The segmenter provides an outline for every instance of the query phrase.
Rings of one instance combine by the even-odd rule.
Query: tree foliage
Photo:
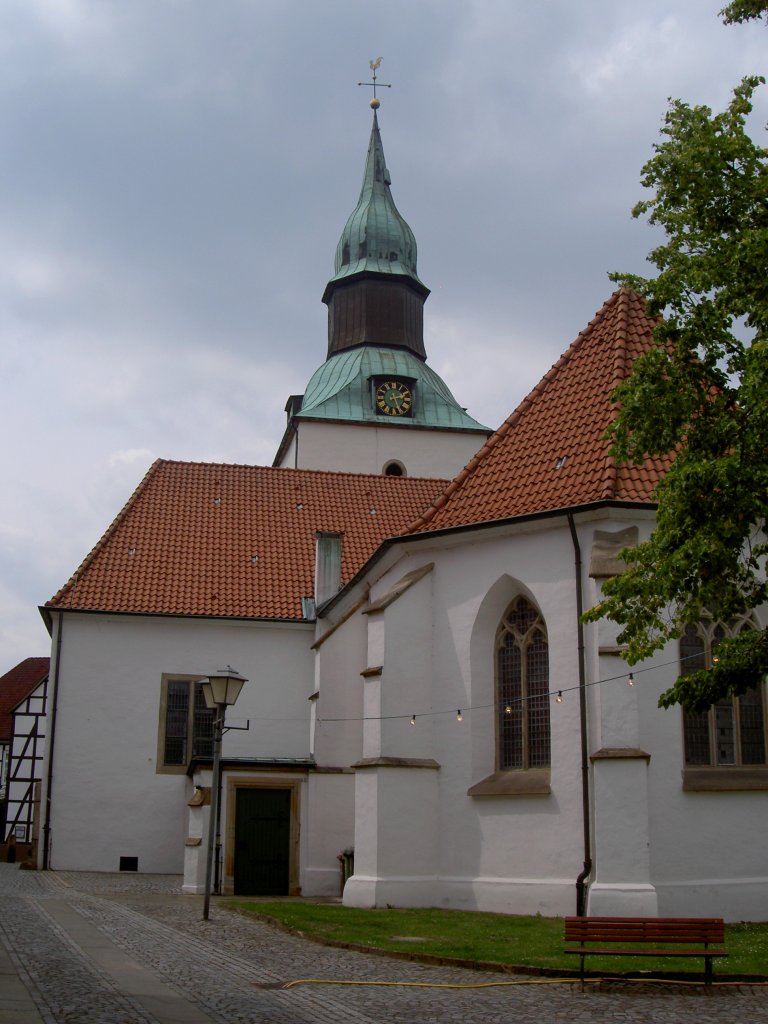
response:
[[[734,0],[729,4],[720,12],[726,24],[741,23],[749,20],[758,19],[766,15],[768,11],[768,5],[762,0]]]
[[[664,230],[666,240],[648,255],[658,272],[652,280],[623,274],[612,277],[646,297],[650,314],[660,317],[652,349],[636,362],[631,376],[616,390],[619,411],[610,431],[613,455],[620,461],[640,463],[647,457],[675,453],[674,463],[657,490],[657,524],[650,540],[623,553],[628,570],[605,584],[602,602],[586,614],[589,622],[605,616],[621,624],[619,642],[627,645],[627,661],[635,665],[708,613],[724,621],[767,600],[765,562],[768,549],[763,533],[768,515],[768,152],[752,138],[747,126],[755,92],[765,80],[753,76],[742,81],[724,112],[671,100],[654,154],[643,169],[642,184],[654,193],[632,211]],[[768,672],[768,631],[755,629],[722,642],[714,669],[682,675],[660,700],[663,707],[679,702],[691,709],[702,710],[723,695],[742,693]],[[722,11],[726,20],[744,20],[764,13],[768,6],[743,0]]]

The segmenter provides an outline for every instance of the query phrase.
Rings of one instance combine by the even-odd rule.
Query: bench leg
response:
[[[584,992],[584,961],[585,959],[584,954],[581,954],[580,959],[580,972],[581,992]]]
[[[713,976],[712,967],[712,957],[708,956],[705,956],[705,985],[711,985]]]

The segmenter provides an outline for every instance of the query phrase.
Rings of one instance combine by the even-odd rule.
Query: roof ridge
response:
[[[621,307],[621,323],[614,335],[619,343],[614,348],[614,375],[611,388],[611,394],[631,375],[635,360],[639,357],[639,352],[632,356],[631,341],[633,330],[632,322],[633,316],[643,318],[652,325],[651,334],[655,339],[655,329],[663,320],[662,315],[649,313],[647,300],[634,289],[623,286],[618,290]],[[613,457],[609,448],[606,452],[604,486],[604,495],[611,500],[618,497],[622,487],[622,471],[626,469],[627,464],[619,464]],[[608,425],[606,429],[606,441],[608,430],[620,412],[620,403],[611,401]],[[644,462],[648,461],[647,455]]]
[[[612,333],[614,340],[613,380],[611,384],[611,396],[625,377],[624,369],[628,355],[629,321],[629,302],[631,294],[627,288],[623,287],[616,292],[618,319],[617,330]],[[603,497],[610,499],[616,498],[618,490],[618,466],[608,445],[605,456],[603,486]],[[609,417],[609,426],[615,419],[618,413],[619,406],[617,402],[611,401]]]
[[[413,475],[397,477],[379,473],[369,473],[335,470],[323,470],[295,467],[280,467],[260,464],[216,462],[189,460],[157,459],[147,474],[158,464],[166,466],[190,466],[220,469],[243,469],[251,471],[265,471],[269,473],[301,475],[324,477],[359,479],[365,477],[377,480],[402,480],[449,482],[449,478],[418,476]],[[137,492],[144,482],[143,480],[137,488]]]
[[[443,494],[416,520],[403,531],[404,535],[418,532],[430,523],[440,509],[444,507],[450,497],[455,494],[489,456],[506,435],[516,426],[537,398],[546,392],[551,383],[581,348],[596,326],[605,316],[607,310],[614,304],[623,289],[617,289],[606,301],[583,329],[579,332],[574,340],[507,418],[452,481]]]
[[[333,470],[322,470],[305,468],[264,466],[255,468],[261,468],[281,473],[287,473],[320,477],[327,477],[351,479],[369,478],[373,480],[426,481],[443,481],[448,482],[448,478],[437,478],[421,476],[391,476],[381,473],[369,473]]]
[[[48,669],[50,664],[50,656],[28,656],[0,676],[0,684],[10,676],[18,675],[25,676],[35,669],[39,670],[43,668]]]
[[[175,461],[157,458],[151,465],[140,482],[109,525],[104,533],[91,550],[85,557],[69,579],[47,604],[47,606],[60,607],[63,603],[65,596],[75,591],[80,578],[114,534],[143,490],[148,486],[150,480],[155,474],[161,465],[165,465]]]

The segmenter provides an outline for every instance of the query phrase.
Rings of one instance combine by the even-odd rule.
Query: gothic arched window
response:
[[[759,685],[738,697],[724,697],[706,711],[700,712],[683,711],[684,750],[686,766],[753,766],[766,764],[765,716],[762,682]],[[744,629],[755,628],[747,619],[728,626],[710,619],[687,627],[680,640],[681,667],[685,673],[710,668],[717,645],[727,636],[734,635]]]
[[[548,648],[546,626],[538,609],[522,595],[512,602],[497,629],[495,651],[496,675],[497,767],[501,770],[548,767],[550,763],[550,730]]]

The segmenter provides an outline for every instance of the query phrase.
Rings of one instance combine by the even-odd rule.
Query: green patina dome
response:
[[[386,165],[375,111],[361,192],[356,207],[348,219],[337,246],[335,261],[335,275],[328,284],[345,280],[357,274],[371,272],[410,278],[426,291],[417,274],[417,247],[414,234],[395,206],[390,190],[390,177]]]
[[[382,420],[376,413],[372,397],[372,381],[385,377],[408,380],[414,384],[414,405],[411,417],[397,419],[397,427],[450,429],[488,433],[488,429],[469,416],[456,400],[441,377],[408,350],[374,346],[363,346],[333,355],[314,373],[307,386],[298,418],[353,422],[370,422],[379,425],[391,425],[391,421]]]

